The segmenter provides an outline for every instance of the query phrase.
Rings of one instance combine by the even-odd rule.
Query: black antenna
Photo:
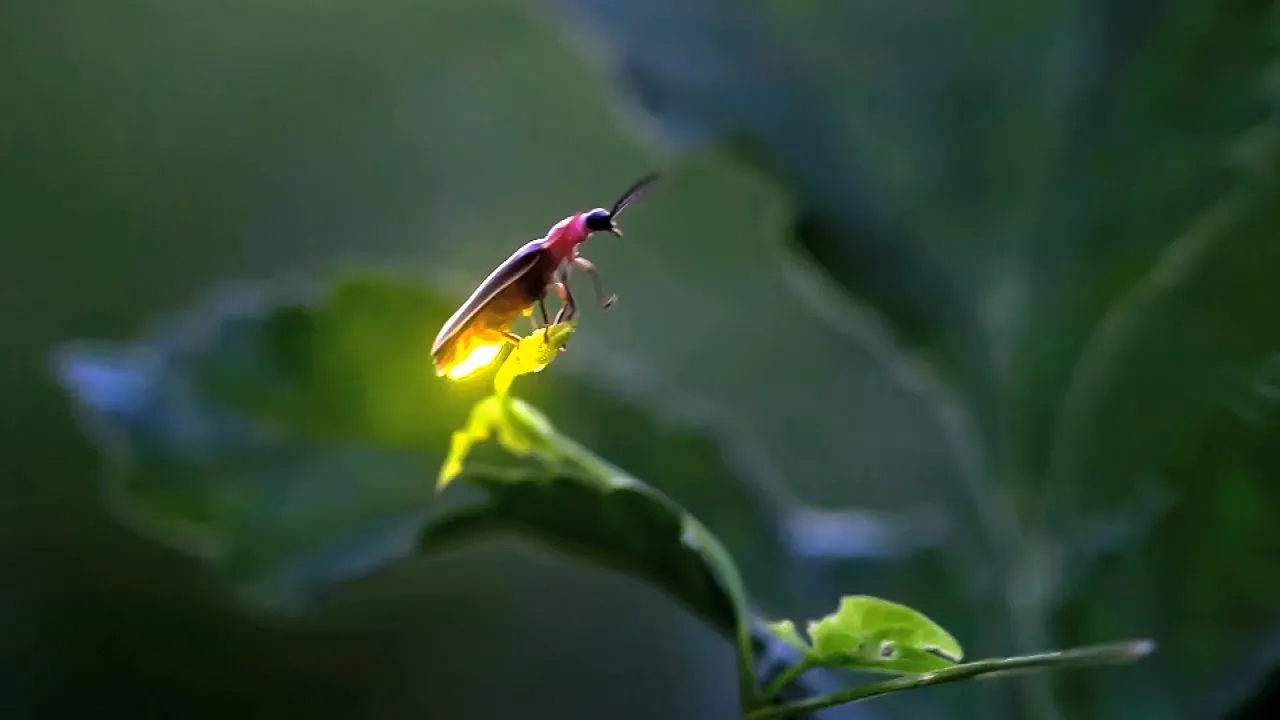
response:
[[[614,204],[610,214],[611,218],[614,218],[634,200],[645,187],[659,179],[660,174],[656,172],[652,172],[632,184],[618,199]]]

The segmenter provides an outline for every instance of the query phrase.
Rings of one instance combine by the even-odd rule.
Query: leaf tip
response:
[[[794,622],[790,620],[781,620],[774,622],[766,622],[765,626],[769,633],[791,646],[804,653],[809,653],[811,649],[808,643],[802,638],[797,630]]]
[[[1126,659],[1134,661],[1144,658],[1155,652],[1157,644],[1153,639],[1145,638],[1127,642],[1123,652]]]
[[[450,457],[445,462],[438,475],[435,490],[437,496],[441,494],[445,489],[449,485],[461,474],[462,468],[462,462],[456,458]]]
[[[66,344],[54,350],[49,361],[52,377],[77,403],[93,411],[107,413],[127,413],[135,411],[155,381],[143,362],[144,358],[120,349],[102,346],[94,347],[86,343]]]

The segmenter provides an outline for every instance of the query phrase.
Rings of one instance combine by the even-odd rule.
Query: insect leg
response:
[[[533,333],[537,334],[539,330],[543,330],[543,337],[544,343],[549,343],[549,333],[552,323],[546,305],[545,292],[536,302],[542,321],[541,325],[531,317],[533,328]]]
[[[612,294],[606,295],[601,277],[599,272],[593,264],[585,258],[579,256],[572,260],[573,265],[584,271],[591,277],[594,289],[598,299],[601,303],[602,307],[607,308],[611,307],[617,300],[617,294]]]
[[[553,325],[557,325],[573,318],[576,313],[576,306],[567,285],[564,280],[568,275],[562,270],[558,275],[558,279],[553,282],[552,286],[555,290],[562,304],[555,317]],[[567,343],[558,348],[560,352],[564,352],[567,348]]]
[[[553,282],[551,286],[556,292],[562,304],[562,308],[558,314],[556,322],[562,322],[571,319],[576,313],[577,309],[572,296],[563,278]]]
[[[548,327],[552,324],[550,320],[547,308],[545,302],[545,294],[539,298],[537,302],[541,316],[543,325],[544,327]]]
[[[558,294],[563,304],[569,308],[569,314],[566,319],[572,318],[577,312],[576,302],[567,284],[567,279],[568,275],[566,271],[562,271],[557,274],[557,279],[554,284]]]
[[[555,325],[559,324],[567,320],[571,315],[569,306],[562,306],[557,313],[552,324]]]
[[[571,308],[567,305],[563,305],[558,311],[552,324],[557,325],[571,317]],[[565,352],[567,349],[567,341],[558,348],[558,352]]]

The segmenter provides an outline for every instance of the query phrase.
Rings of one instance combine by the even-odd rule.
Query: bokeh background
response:
[[[1264,717],[1270,668],[1280,661],[1280,194],[1274,181],[1280,88],[1277,6],[1264,0],[1046,0],[1039,2],[684,0],[224,0],[0,2],[0,311],[3,315],[0,548],[0,717],[625,718],[736,718],[732,646],[652,587],[511,535],[424,557],[407,540],[435,505],[433,473],[394,447],[411,434],[436,459],[479,390],[431,378],[426,348],[440,323],[499,260],[570,212],[603,204],[654,167],[666,179],[627,213],[624,240],[595,239],[585,248],[621,301],[608,312],[588,307],[570,352],[517,390],[586,446],[681,501],[726,541],[763,612],[805,620],[829,612],[841,594],[870,593],[915,606],[952,630],[973,658],[1145,636],[1161,649],[1140,665],[933,689],[830,713],[830,718],[1103,718]],[[238,422],[270,416],[279,434],[252,438]],[[366,276],[348,294],[322,295],[352,272]]]

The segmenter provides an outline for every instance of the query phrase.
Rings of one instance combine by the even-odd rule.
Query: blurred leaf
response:
[[[807,648],[797,644],[779,645],[770,626],[752,616],[749,602],[735,563],[718,539],[690,514],[643,483],[624,474],[566,437],[560,435],[537,411],[518,400],[493,396],[480,403],[511,403],[505,412],[515,415],[536,414],[536,421],[522,423],[536,439],[530,444],[548,450],[546,456],[563,467],[579,469],[539,474],[490,468],[469,471],[465,478],[485,491],[487,500],[450,512],[424,528],[418,548],[429,551],[498,533],[513,532],[533,537],[562,550],[649,581],[738,643],[744,707],[752,706],[757,688],[786,675],[792,679],[783,690],[769,695],[784,702],[834,692],[838,687],[830,677],[817,672],[796,683],[791,671],[804,656],[790,651]],[[890,641],[908,635],[900,628],[885,628]],[[817,709],[794,717],[818,719]]]
[[[791,646],[806,653],[807,654],[811,649],[808,643],[799,634],[793,621],[789,620],[783,620],[779,621],[766,623],[766,629],[771,633]]]
[[[936,55],[952,48],[937,37],[903,37],[913,30],[895,6],[838,5],[814,2],[786,3],[715,1],[693,5],[665,2],[639,4],[612,0],[557,0],[556,4],[582,29],[580,35],[600,44],[610,72],[667,137],[689,149],[709,144],[731,147],[780,181],[800,205],[800,213],[815,224],[830,224],[858,241],[839,250],[864,281],[865,299],[888,317],[904,341],[938,350],[936,337],[961,336],[977,327],[961,279],[946,273],[946,262],[927,254],[899,219],[903,199],[887,195],[892,188],[884,176],[907,165],[914,150],[893,145],[906,132],[920,130],[926,94],[939,83],[913,84],[923,70],[947,68],[949,60]],[[895,67],[892,97],[842,75],[848,68]],[[920,16],[926,31],[934,29],[935,17]],[[876,117],[850,109],[885,108]],[[933,55],[918,52],[928,43]]]
[[[69,343],[58,352],[54,368],[107,457],[106,489],[115,512],[138,531],[208,561],[251,602],[274,606],[303,604],[330,583],[357,577],[415,552],[415,540],[434,517],[448,517],[439,532],[450,536],[463,521],[449,512],[462,497],[435,498],[430,481],[432,469],[446,459],[447,422],[461,422],[483,381],[448,382],[433,376],[427,351],[437,325],[453,309],[420,284],[373,275],[341,278],[326,290],[234,287],[187,314],[162,322],[135,344]],[[577,426],[624,428],[626,442],[609,438],[607,444],[633,463],[658,457],[681,461],[667,468],[662,485],[692,498],[749,553],[756,579],[778,597],[792,569],[779,526],[783,510],[736,476],[720,439],[692,423],[656,422],[630,402],[604,393],[582,380],[543,375],[527,389],[543,396]],[[745,632],[766,680],[785,654],[745,624],[737,628],[736,602],[743,592],[731,559],[707,529],[654,491],[626,485],[602,500],[607,508],[641,507],[637,529],[668,534],[683,545],[687,563],[706,563],[707,585],[677,586],[677,598],[724,632]],[[473,409],[482,416],[501,409],[507,448],[536,448],[550,421],[521,400],[487,395]],[[792,693],[829,691],[832,680],[812,676]],[[686,564],[657,582],[697,578],[694,564]],[[651,537],[618,537],[619,542],[635,541],[645,563]],[[552,483],[552,495],[559,493],[590,492]],[[590,514],[590,505],[564,507],[565,512]],[[512,488],[504,503],[533,488]],[[726,582],[734,597],[716,596]]]
[[[434,499],[431,477],[446,459],[452,430],[464,424],[469,406],[488,391],[486,379],[449,382],[434,376],[429,357],[430,342],[453,305],[423,285],[389,276],[361,275],[337,279],[331,286],[231,287],[189,312],[160,322],[134,344],[70,343],[57,352],[55,372],[108,459],[105,488],[115,513],[143,533],[207,560],[258,601],[300,602],[330,582],[365,574],[412,551],[414,535],[442,505]],[[671,452],[662,487],[689,497],[748,557],[756,583],[783,586],[790,570],[778,512],[756,488],[740,480],[719,440],[703,427],[658,422],[635,405],[585,381],[543,372],[527,389],[575,427],[625,427],[626,439],[607,439],[606,447],[630,464]]]
[[[1272,310],[1280,303],[1277,186],[1277,21],[1275,4],[1262,0],[1172,0],[1160,3],[1065,1],[1034,6],[792,2],[630,3],[617,0],[558,0],[557,4],[598,43],[627,95],[684,149],[727,146],[780,182],[796,204],[792,245],[804,267],[837,285],[878,313],[913,359],[902,364],[919,379],[935,367],[944,381],[931,385],[969,503],[970,536],[982,539],[959,582],[977,602],[996,593],[1006,606],[983,613],[983,652],[1032,651],[1052,641],[1051,618],[1069,597],[1106,602],[1107,592],[1067,580],[1088,578],[1087,566],[1108,551],[1137,548],[1168,507],[1197,494],[1161,478],[1212,426],[1211,399],[1280,345]],[[1165,654],[1161,662],[1182,666],[1171,681],[1149,689],[1175,706],[1205,690],[1193,669],[1224,658]],[[1238,652],[1251,638],[1221,617],[1211,627],[1178,615],[1168,623],[1206,635],[1231,635]],[[1238,556],[1231,523],[1222,519],[1197,531],[1226,557]],[[1021,715],[1053,715],[1051,694],[1025,693]],[[847,303],[823,311],[829,316],[851,313]],[[1187,573],[1188,589],[1204,577]]]
[[[900,604],[867,596],[844,596],[836,611],[819,620],[810,622],[807,629],[809,643],[802,639],[791,620],[769,624],[769,630],[786,642],[805,651],[807,662],[813,666],[840,666],[853,669],[894,673],[925,673],[953,666],[963,658],[963,649],[947,631],[919,612]]]
[[[484,500],[446,515],[423,530],[418,548],[432,550],[492,533],[517,532],[531,535],[553,546],[651,581],[729,637],[736,637],[739,626],[748,622],[746,598],[734,564],[718,543],[694,518],[657,492],[626,476],[604,478],[577,473],[536,475],[523,471],[482,470],[465,472],[462,480],[484,491]]]
[[[430,497],[431,451],[447,438],[448,398],[435,396],[424,412],[400,404],[406,395],[373,390],[371,383],[393,381],[420,400],[431,370],[425,354],[411,364],[389,347],[396,342],[412,348],[430,335],[430,328],[408,336],[391,306],[367,307],[372,285],[356,282],[334,292],[324,311],[313,311],[316,296],[269,298],[245,288],[236,288],[189,315],[162,323],[145,339],[133,345],[72,343],[60,352],[55,372],[81,408],[107,456],[106,491],[115,511],[139,531],[210,561],[243,590],[265,602],[294,602],[314,587],[358,574],[405,551],[426,514]],[[377,362],[387,373],[358,376],[360,364]],[[373,322],[390,323],[394,330],[379,342]]]
[[[1075,483],[1060,492],[1080,505],[1106,508],[1117,500],[1132,500],[1133,481],[1160,475],[1188,454],[1222,416],[1219,410],[1234,398],[1251,392],[1256,370],[1264,367],[1280,345],[1280,329],[1275,326],[1272,308],[1280,298],[1275,278],[1280,268],[1280,250],[1272,240],[1280,230],[1280,216],[1272,202],[1279,186],[1271,182],[1246,186],[1218,206],[1174,245],[1151,273],[1107,318],[1083,357],[1074,390],[1064,408],[1051,478],[1094,476],[1128,479],[1130,484],[1116,488]]]
[[[511,383],[494,383],[500,394],[481,399],[473,416],[488,426],[470,429],[472,435],[486,436],[495,431],[501,444],[514,455],[535,454],[567,471],[578,471],[569,488],[562,483],[551,485],[560,492],[520,495],[504,501],[511,486],[511,477],[499,484],[480,483],[491,500],[487,506],[451,516],[424,531],[424,545],[495,528],[518,528],[572,552],[585,553],[603,563],[650,580],[687,605],[689,609],[736,640],[739,660],[741,698],[745,708],[754,702],[757,686],[753,620],[749,617],[747,598],[736,564],[718,540],[703,525],[677,505],[562,434],[537,409],[503,392]],[[557,335],[562,345],[573,330],[563,327]],[[525,341],[520,342],[512,356],[518,366]],[[519,486],[543,490],[538,482],[525,479]],[[695,557],[700,564],[699,576],[689,566]],[[463,452],[450,455],[461,466]],[[558,352],[554,349],[543,356],[548,361]],[[711,579],[721,595],[713,596]]]
[[[1127,606],[1072,604],[1072,612],[1096,632],[1112,631],[1121,619],[1146,624],[1144,631],[1158,634],[1169,651],[1154,659],[1164,673],[1149,684],[1188,689],[1207,676],[1218,680],[1210,694],[1172,692],[1171,709],[1191,701],[1211,715],[1246,695],[1268,666],[1280,660],[1275,640],[1280,629],[1280,582],[1260,564],[1280,550],[1280,535],[1269,518],[1280,505],[1280,434],[1269,378],[1280,342],[1273,311],[1280,299],[1275,280],[1280,254],[1274,239],[1280,231],[1273,207],[1241,197],[1223,206],[1210,223],[1184,238],[1098,337],[1067,418],[1057,473],[1139,478],[1168,496],[1150,529],[1095,571],[1091,566],[1108,547],[1096,547],[1097,531],[1073,537],[1069,568],[1086,576],[1093,591],[1107,598],[1129,597]],[[1074,502],[1093,511],[1094,519],[1116,521],[1111,507],[1132,508],[1144,499],[1122,485],[1113,489],[1079,487]],[[1159,602],[1165,611],[1153,617],[1141,609]],[[1276,197],[1274,184],[1250,190]],[[1134,578],[1146,578],[1147,586],[1135,585]]]
[[[548,376],[520,387],[521,395],[553,417],[560,432],[587,447],[633,477],[641,478],[704,522],[736,557],[753,599],[770,608],[792,607],[800,600],[821,561],[806,562],[794,555],[791,536],[784,530],[799,505],[784,487],[767,483],[733,438],[721,433],[714,421],[638,410],[643,398],[624,395],[625,389],[595,383],[584,377],[552,383]]]

